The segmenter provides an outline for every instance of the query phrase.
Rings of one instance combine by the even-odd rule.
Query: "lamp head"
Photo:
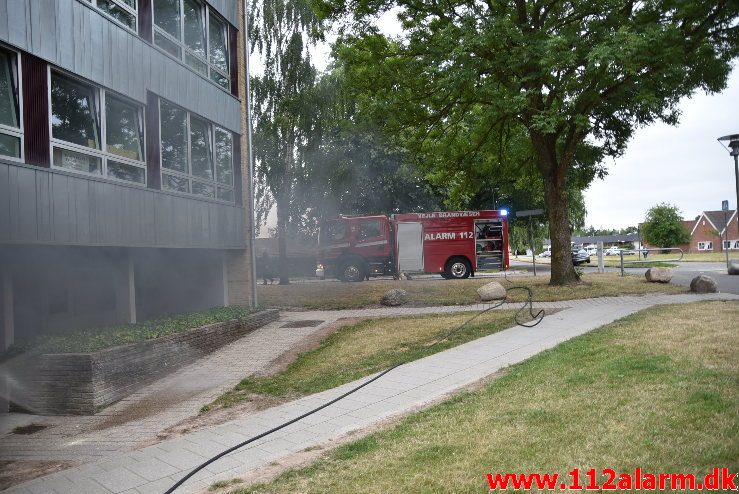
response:
[[[739,156],[739,134],[732,134],[734,135],[729,135],[718,138],[719,142],[726,141],[728,142],[728,146],[730,149],[730,156]]]

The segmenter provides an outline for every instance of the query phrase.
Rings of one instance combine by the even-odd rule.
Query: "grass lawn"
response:
[[[316,349],[303,353],[283,371],[271,376],[245,378],[235,387],[204,407],[203,411],[230,406],[252,398],[255,393],[280,398],[292,398],[329,389],[385,369],[398,362],[417,359],[499,331],[513,325],[514,311],[491,311],[480,316],[444,341],[432,346],[430,344],[471,318],[475,313],[370,319],[341,328],[323,341]]]
[[[384,292],[392,288],[401,288],[409,292],[410,305],[465,305],[479,302],[476,289],[491,281],[499,281],[506,287],[511,285],[502,278],[490,279],[445,280],[440,278],[432,280],[427,279],[407,280],[374,280],[369,282],[351,283],[332,282],[318,283],[297,283],[285,286],[275,285],[260,285],[258,294],[260,303],[263,307],[291,307],[312,310],[346,309],[379,306],[379,301]],[[533,291],[534,301],[552,301],[632,294],[661,293],[682,293],[688,289],[672,285],[648,283],[643,276],[631,276],[621,277],[618,273],[589,274],[583,275],[581,284],[564,287],[549,287],[549,276],[525,277],[507,277],[511,284],[529,286]],[[511,300],[524,300],[524,291],[517,290],[510,293]]]
[[[632,472],[638,466],[646,472],[686,472],[704,475],[714,467],[727,467],[732,472],[739,471],[739,359],[735,358],[739,342],[739,302],[708,302],[699,304],[656,307],[631,316],[563,344],[510,368],[506,374],[477,391],[463,393],[444,403],[401,420],[395,426],[341,446],[307,468],[288,471],[270,483],[233,491],[241,494],[297,492],[305,493],[488,492],[485,473],[536,473],[612,468],[617,472]]]
[[[13,355],[25,351],[32,351],[38,353],[67,353],[90,352],[125,344],[134,343],[165,336],[219,322],[223,322],[247,316],[256,311],[244,307],[233,306],[229,307],[219,307],[197,312],[175,315],[134,324],[77,330],[53,335],[43,336],[20,347],[12,347],[7,351],[8,355]]]

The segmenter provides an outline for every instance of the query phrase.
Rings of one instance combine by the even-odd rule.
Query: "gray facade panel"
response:
[[[245,248],[243,221],[244,209],[237,206],[196,199],[138,187],[119,184],[58,171],[0,162],[0,240],[4,243],[117,246],[126,247],[169,247],[230,249]]]
[[[111,21],[79,0],[0,0],[0,40],[27,51],[60,67],[145,104],[147,89],[236,133],[240,133],[240,103],[231,95]],[[232,22],[235,17],[236,5],[234,0],[221,0],[212,5]]]
[[[207,0],[207,3],[212,6],[215,10],[227,20],[234,26],[239,27],[239,21],[237,9],[237,4],[235,0]]]

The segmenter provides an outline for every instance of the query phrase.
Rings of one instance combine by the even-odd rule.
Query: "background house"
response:
[[[247,160],[243,0],[0,0],[0,351],[43,334],[83,327],[135,322],[153,316],[230,304],[253,305],[251,178]]]
[[[683,220],[683,226],[692,238],[689,243],[676,246],[680,248],[686,253],[714,252],[739,251],[739,224],[736,210],[725,211],[704,211],[693,220]],[[653,248],[656,246],[648,246],[644,246]]]

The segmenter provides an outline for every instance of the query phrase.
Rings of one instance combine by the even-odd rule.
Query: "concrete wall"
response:
[[[225,251],[202,249],[139,249],[45,246],[0,246],[0,269],[8,276],[10,289],[11,335],[16,344],[22,344],[42,335],[60,334],[66,331],[130,323],[177,313],[190,312],[228,304],[229,298],[227,291],[229,273],[224,270]]]
[[[265,324],[277,319],[278,311],[271,310],[257,313],[243,319],[214,324],[190,331],[140,343],[122,346],[91,353],[77,354],[47,354],[38,356],[20,357],[8,364],[14,387],[10,391],[10,401],[27,410],[41,414],[92,414],[125,397],[141,387],[239,338]]]

